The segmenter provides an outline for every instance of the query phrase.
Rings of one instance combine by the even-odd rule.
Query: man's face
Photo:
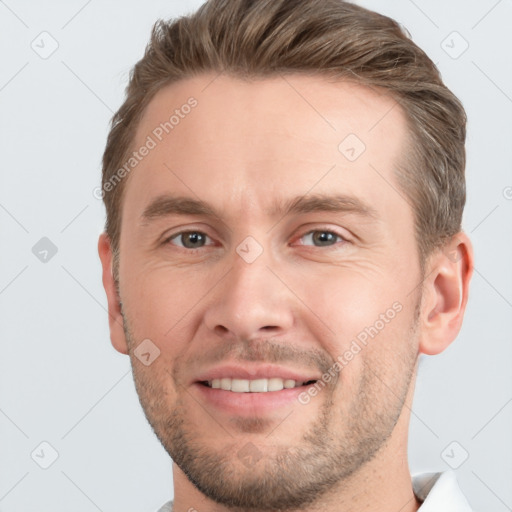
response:
[[[129,175],[123,200],[119,278],[126,341],[142,406],[155,432],[177,465],[205,495],[227,505],[263,509],[300,507],[354,475],[388,445],[407,419],[404,403],[409,394],[418,350],[416,322],[421,277],[412,211],[393,173],[407,146],[405,117],[392,99],[360,86],[297,75],[247,82],[224,76],[204,75],[162,89],[150,103],[138,127],[134,150],[147,143],[149,135],[156,144]],[[168,132],[156,129],[179,109],[179,119]],[[142,341],[152,349],[139,359],[134,351]],[[196,107],[181,109],[192,96],[198,101]]]

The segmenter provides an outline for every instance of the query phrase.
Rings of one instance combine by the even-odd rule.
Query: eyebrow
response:
[[[274,203],[267,213],[272,217],[283,217],[293,214],[301,214],[317,212],[323,212],[350,213],[375,220],[379,218],[376,210],[356,197],[346,195],[310,194]],[[154,199],[143,211],[141,218],[145,222],[172,215],[182,215],[205,216],[221,218],[221,213],[205,201],[188,197],[167,195],[162,195]]]

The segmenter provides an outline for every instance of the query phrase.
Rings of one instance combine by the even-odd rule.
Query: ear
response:
[[[102,266],[102,281],[107,297],[110,334],[112,344],[116,350],[123,354],[128,354],[127,344],[123,324],[123,318],[121,312],[120,299],[117,290],[113,275],[113,269],[112,265],[113,255],[110,240],[106,233],[102,233],[99,238],[98,245],[98,251]]]
[[[451,239],[443,248],[436,252],[429,258],[425,271],[426,276],[423,289],[423,298],[420,318],[421,328],[419,351],[425,354],[434,355],[444,351],[456,337],[460,330],[468,298],[469,284],[474,268],[474,261],[473,250],[471,242],[465,233],[460,232]]]

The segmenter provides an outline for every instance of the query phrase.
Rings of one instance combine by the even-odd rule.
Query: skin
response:
[[[407,150],[407,124],[403,113],[388,96],[358,85],[313,76],[293,75],[249,82],[228,76],[202,75],[163,88],[150,103],[137,129],[134,148],[140,147],[155,128],[193,95],[199,104],[131,171],[124,191],[117,286],[113,278],[111,245],[106,233],[100,236],[99,249],[109,309],[111,340],[117,351],[130,355],[138,393],[148,420],[174,461],[174,508],[178,512],[194,508],[202,512],[233,510],[414,511],[420,506],[413,494],[407,459],[407,435],[419,354],[439,354],[455,339],[463,319],[474,258],[469,238],[462,232],[429,257],[422,276],[414,230],[414,212],[398,193],[394,169]],[[349,349],[355,337],[398,302],[401,310],[305,405],[296,400],[270,409],[223,410],[206,399],[193,379],[222,361],[245,367],[269,361],[306,374],[319,376]],[[272,211],[276,202],[317,194],[341,194],[358,199],[374,211],[373,217],[350,211],[316,211],[285,214]],[[202,200],[214,208],[217,214],[170,214],[144,218],[143,213],[156,198],[166,194]],[[367,147],[358,159],[350,162],[337,148],[348,134],[355,134]],[[161,351],[149,366],[143,365],[133,351],[146,338]],[[246,262],[235,249],[250,235],[263,251],[251,264]],[[207,234],[193,251],[185,246],[191,239],[173,235],[185,230]],[[249,446],[258,461],[245,465],[239,454]]]

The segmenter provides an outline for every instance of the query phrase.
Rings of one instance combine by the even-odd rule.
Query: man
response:
[[[455,339],[462,323],[473,266],[472,246],[460,227],[465,198],[465,113],[459,102],[443,84],[434,65],[392,20],[341,0],[212,0],[191,16],[155,26],[149,47],[131,74],[126,100],[114,117],[103,160],[103,189],[108,221],[99,242],[113,347],[130,356],[137,390],[147,419],[174,462],[174,501],[160,510],[212,512],[233,510],[354,511],[470,511],[451,473],[410,477],[407,459],[407,434],[419,354],[439,354]]]

